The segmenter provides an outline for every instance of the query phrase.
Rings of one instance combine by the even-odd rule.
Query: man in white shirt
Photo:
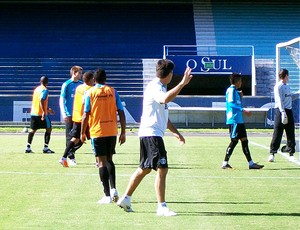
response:
[[[279,73],[279,77],[280,79],[274,87],[275,108],[274,125],[274,130],[272,140],[270,146],[270,155],[268,159],[269,163],[274,161],[274,155],[278,150],[280,146],[283,133],[285,129],[287,140],[287,145],[282,148],[282,151],[289,153],[289,160],[294,162],[295,144],[296,146],[295,137],[295,127],[293,114],[292,109],[292,94],[290,88],[287,84],[289,80],[289,73],[287,69],[282,69]]]
[[[166,177],[168,170],[167,152],[165,149],[163,138],[166,128],[168,128],[181,143],[184,144],[185,140],[168,118],[168,108],[167,103],[173,100],[177,96],[184,86],[188,84],[192,77],[191,70],[188,66],[180,83],[169,91],[167,91],[167,85],[171,82],[173,74],[174,64],[171,60],[165,59],[157,61],[156,70],[156,78],[148,84],[144,93],[143,108],[139,131],[140,145],[140,165],[131,177],[124,196],[116,203],[127,212],[132,212],[131,203],[131,197],[133,193],[145,176],[150,173],[152,169],[157,171],[155,182],[155,188],[158,205],[157,210],[157,215],[162,216],[174,216],[176,213],[168,209],[165,199]]]

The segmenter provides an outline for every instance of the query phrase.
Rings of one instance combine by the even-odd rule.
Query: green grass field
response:
[[[63,134],[56,133],[52,136],[50,148],[57,152],[53,154],[42,154],[43,140],[43,135],[39,134],[34,137],[32,148],[36,153],[30,154],[24,153],[27,138],[27,134],[1,134],[0,173],[0,229],[144,229],[300,229],[300,166],[290,162],[282,156],[276,155],[274,164],[267,162],[269,145],[271,137],[267,135],[249,135],[250,148],[254,161],[264,164],[265,168],[261,170],[249,170],[246,160],[238,143],[230,163],[236,170],[221,170],[220,166],[229,140],[227,135],[221,132],[217,134],[197,135],[189,132],[186,136],[186,145],[180,146],[174,137],[167,135],[165,141],[168,154],[170,170],[167,179],[167,188],[166,197],[169,208],[178,213],[176,217],[156,217],[156,199],[154,189],[154,183],[155,171],[147,176],[132,197],[132,206],[135,213],[126,213],[115,204],[103,205],[96,204],[103,194],[99,181],[98,171],[94,164],[94,157],[91,152],[89,143],[83,146],[77,153],[78,166],[67,168],[63,168],[58,162],[64,150],[65,140]],[[124,145],[117,147],[117,153],[114,158],[117,171],[117,188],[121,196],[124,191],[130,176],[138,166],[139,158],[139,142],[135,134],[131,134]],[[297,152],[296,158],[300,159]]]

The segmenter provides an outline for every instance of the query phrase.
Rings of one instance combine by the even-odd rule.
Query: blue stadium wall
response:
[[[0,12],[1,23],[0,27],[0,47],[1,53],[0,58],[37,58],[37,62],[42,58],[122,58],[161,58],[163,54],[163,44],[196,44],[192,3],[172,4],[167,3],[155,4],[146,3],[140,4],[113,4],[106,3],[96,4],[95,1],[91,4],[73,1],[75,4],[35,3],[22,4],[19,0],[18,3],[1,3]],[[25,97],[1,97],[0,121],[13,121],[13,101],[31,101],[31,96]],[[134,98],[126,102],[135,120],[139,121],[141,113],[141,98]],[[56,110],[56,114],[52,117],[52,121],[60,121],[60,116],[57,96],[49,98],[49,105]],[[65,81],[70,77],[66,74]],[[40,72],[36,78],[41,77]]]
[[[1,57],[39,57],[121,57],[160,58],[163,56],[162,47],[166,44],[196,44],[193,17],[193,4],[187,4],[70,4],[1,4],[0,11],[1,22],[0,39],[0,43]]]
[[[67,4],[58,4],[59,1],[37,1],[24,4],[19,1],[0,1],[0,16],[1,20],[0,29],[0,45],[1,53],[0,58],[105,58],[109,57],[118,58],[162,58],[162,47],[167,44],[178,45],[182,44],[189,45],[198,44],[194,20],[193,3],[201,3],[201,1],[164,1],[156,1],[155,5],[148,1],[141,1],[137,4],[120,4],[109,4],[113,1],[100,1],[108,3],[95,4],[98,1],[71,1]],[[297,22],[300,16],[300,1],[279,1],[275,0],[271,2],[263,1],[222,1],[212,0],[205,3],[210,2],[214,28],[214,39],[217,45],[255,45],[256,51],[259,58],[275,59],[275,44],[299,36],[300,26]],[[0,106],[0,121],[12,121],[12,104],[14,100],[31,100],[31,97],[21,97],[15,98],[1,97]],[[141,98],[124,98],[135,119],[139,121],[141,110]],[[174,101],[183,106],[195,106],[199,105],[206,106],[211,104],[211,100],[196,97],[192,101],[179,98]],[[51,97],[49,105],[59,111],[57,97]],[[207,42],[211,37],[205,37],[207,28],[203,27],[200,31],[200,38]],[[260,106],[270,101],[268,97],[255,101],[255,106]],[[58,112],[52,120],[59,121],[60,117]],[[221,96],[218,100],[224,100]]]

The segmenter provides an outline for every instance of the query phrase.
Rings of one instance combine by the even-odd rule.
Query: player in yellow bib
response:
[[[99,176],[103,186],[105,195],[105,196],[97,202],[104,205],[118,200],[118,194],[116,188],[116,183],[115,166],[112,159],[115,152],[116,141],[118,133],[117,113],[119,115],[121,130],[118,143],[123,144],[126,140],[125,132],[126,124],[125,116],[122,104],[119,95],[115,89],[109,86],[105,85],[106,79],[106,74],[104,70],[99,69],[94,72],[94,78],[96,85],[89,90],[85,101],[84,112],[82,120],[81,139],[83,143],[86,139],[86,131],[88,124],[89,126],[90,134],[95,155],[99,170]]]
[[[47,87],[48,83],[48,79],[45,75],[40,78],[40,86],[36,87],[33,93],[33,96],[31,110],[31,130],[28,134],[27,147],[26,145],[25,153],[32,153],[31,146],[32,141],[35,133],[38,129],[42,129],[42,128],[46,129],[44,137],[44,144],[43,153],[53,153],[55,152],[48,148],[48,145],[50,141],[50,138],[52,129],[51,122],[48,116],[48,112],[50,114],[54,114],[54,111],[50,108],[48,106],[48,91]]]

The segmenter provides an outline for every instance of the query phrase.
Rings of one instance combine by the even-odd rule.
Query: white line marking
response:
[[[249,141],[249,143],[250,143],[257,146],[262,148],[270,150],[269,149],[269,147],[256,143],[255,142]],[[287,153],[283,153],[280,151],[278,151],[278,154],[282,156],[288,160],[289,160],[289,155]],[[292,163],[298,164],[296,165],[300,165],[300,161],[296,160],[292,162]]]
[[[194,179],[257,179],[293,179],[300,180],[300,177],[293,176],[287,177],[280,177],[276,176],[264,177],[260,176],[256,177],[250,176],[252,177],[245,177],[229,176],[231,177],[223,176],[189,176],[189,178]],[[22,175],[40,175],[45,176],[54,175],[62,176],[60,175],[73,176],[99,176],[99,174],[97,173],[71,173],[55,173],[43,172],[45,173],[39,172],[21,172],[23,171],[16,172],[4,171],[0,171],[0,174],[4,174],[17,175],[15,174]],[[129,177],[132,175],[130,174],[118,174],[117,176],[130,178]],[[179,178],[185,178],[186,180],[186,176],[176,176]],[[155,177],[155,174],[151,175],[148,175]]]

